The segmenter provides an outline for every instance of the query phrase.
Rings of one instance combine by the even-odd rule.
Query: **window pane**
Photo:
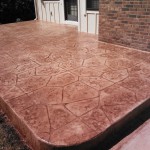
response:
[[[87,10],[99,10],[99,0],[86,0],[87,2]]]

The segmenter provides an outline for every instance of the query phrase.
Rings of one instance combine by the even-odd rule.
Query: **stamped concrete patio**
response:
[[[76,146],[76,149],[90,149],[96,145],[104,136],[108,136],[109,130],[112,131],[120,124],[124,123],[127,118],[132,118],[139,112],[146,107],[150,106],[149,97],[150,99],[150,53],[101,42],[98,41],[96,36],[86,34],[77,32],[75,27],[59,25],[43,22],[33,21],[28,22],[18,23],[0,26],[0,102],[1,107],[16,127],[27,140],[32,147],[36,149],[49,149]]]

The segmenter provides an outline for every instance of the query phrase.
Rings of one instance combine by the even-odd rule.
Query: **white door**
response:
[[[82,32],[85,32],[94,34],[98,34],[98,29],[99,25],[98,27],[99,21],[99,9],[98,11],[99,5],[99,0],[79,0],[79,14],[80,18],[79,21],[79,25],[78,30]]]

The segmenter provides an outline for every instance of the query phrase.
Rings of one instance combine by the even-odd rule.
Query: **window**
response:
[[[77,0],[66,0],[64,1],[65,9],[65,19],[68,20],[74,21],[78,21],[78,7]]]
[[[88,10],[95,10],[95,11],[99,10],[99,0],[86,0],[87,11]]]

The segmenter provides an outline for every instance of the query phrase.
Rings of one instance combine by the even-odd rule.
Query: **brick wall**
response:
[[[100,0],[100,14],[99,35],[99,40],[112,43],[126,46],[140,49],[148,51],[150,51],[150,0]]]

